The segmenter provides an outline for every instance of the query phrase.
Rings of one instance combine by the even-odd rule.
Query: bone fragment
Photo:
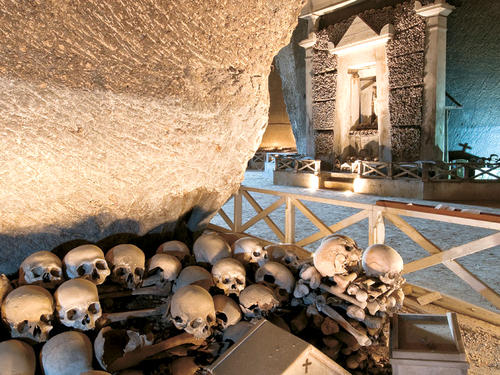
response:
[[[340,287],[345,291],[349,284],[356,279],[357,275],[356,273],[352,273],[350,274],[345,276],[341,275],[334,275],[333,278],[334,280],[337,284]]]
[[[335,338],[331,336],[326,336],[322,338],[323,343],[329,348],[334,349],[340,349],[341,343]]]
[[[356,295],[356,293],[360,291],[360,289],[358,285],[354,284],[350,284],[347,288],[346,292],[350,295]]]
[[[297,333],[301,332],[307,327],[308,321],[306,313],[306,309],[303,309],[300,313],[291,320],[290,325],[291,328],[293,332],[297,332]]]
[[[155,308],[127,311],[125,312],[107,313],[102,314],[101,318],[98,320],[97,325],[101,327],[113,323],[127,320],[131,318],[147,318],[157,316],[166,316],[170,305],[170,301],[167,302]]]
[[[322,277],[318,270],[313,266],[312,265],[308,265],[303,267],[300,272],[299,275],[301,279],[308,282],[311,289],[317,289],[319,286],[321,282],[321,277]]]
[[[167,287],[149,286],[151,287],[147,287],[139,288],[132,290],[122,290],[124,289],[114,290],[104,289],[104,291],[99,293],[99,299],[112,298],[116,298],[132,296],[144,295],[165,296],[165,297],[169,295],[171,290]],[[98,289],[101,290],[101,288]]]
[[[350,324],[338,313],[332,308],[319,298],[317,300],[317,306],[318,310],[322,312],[334,320],[355,338],[361,346],[366,346],[371,344],[371,340],[365,335],[361,333],[357,330]]]
[[[375,315],[377,311],[381,310],[380,309],[380,307],[379,303],[375,300],[368,302],[366,307],[371,315]]]
[[[365,318],[365,314],[364,310],[354,305],[349,305],[346,310],[347,316],[348,316],[359,321],[363,321]]]
[[[361,302],[354,298],[344,293],[343,293],[345,289],[343,290],[337,286],[329,286],[325,284],[321,284],[320,287],[321,289],[330,293],[350,303],[358,306],[363,309],[366,307],[367,303],[365,300],[365,302]]]
[[[187,333],[183,333],[179,335],[168,339],[162,342],[149,346],[145,346],[129,352],[125,353],[122,357],[117,359],[110,364],[107,369],[109,372],[113,372],[129,368],[137,365],[147,358],[162,352],[185,344],[200,345],[204,343],[204,339],[197,339],[192,335]]]
[[[368,329],[375,329],[377,330],[381,328],[383,323],[383,319],[382,318],[368,315],[367,314],[363,320],[362,320]]]
[[[295,298],[302,298],[308,294],[309,294],[310,291],[308,286],[305,284],[304,284],[303,280],[300,280],[296,283],[295,288],[293,294]]]
[[[337,322],[331,318],[330,317],[326,317],[321,325],[321,330],[324,335],[328,336],[339,332],[339,326]]]
[[[354,354],[348,357],[346,361],[346,364],[349,369],[354,369],[358,368],[363,361],[366,360],[367,356],[366,354],[360,351],[359,351]]]
[[[355,298],[359,301],[362,302],[366,302],[368,298],[368,295],[366,291],[362,290],[358,290],[355,294]]]

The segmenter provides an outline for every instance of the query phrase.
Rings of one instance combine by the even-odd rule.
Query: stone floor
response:
[[[483,298],[443,265],[437,265],[406,276],[408,281],[428,288],[438,290],[444,293],[499,312]],[[420,219],[404,218],[412,225],[438,246],[445,250],[494,233],[492,230]],[[372,196],[328,190],[318,190],[294,187],[273,185],[270,177],[265,176],[263,172],[247,171],[243,185],[259,188],[327,198],[373,204],[380,199],[387,199],[431,205],[435,205],[439,202],[409,200],[409,199]],[[499,270],[500,266],[500,245],[457,260],[465,267],[498,292],[500,292]],[[426,256],[427,252],[420,247],[390,223],[386,223],[386,243],[399,251],[406,263]],[[302,202],[327,225],[331,225],[357,212],[359,210],[346,207],[334,206],[312,202]],[[339,232],[355,239],[362,248],[368,245],[368,219],[360,222]],[[317,231],[316,227],[296,209],[296,239],[304,238]],[[260,221],[247,231],[259,237],[278,242],[277,238],[264,221]],[[257,193],[251,194],[263,208],[273,203],[278,197]],[[269,215],[282,230],[284,229],[284,205]],[[482,211],[500,214],[500,210],[495,208],[446,203],[457,208],[475,208]],[[243,215],[243,222],[256,215],[253,209],[244,198]],[[224,207],[225,212],[232,218],[233,210],[232,199]],[[217,215],[211,222],[224,227],[224,221]],[[309,250],[314,251],[318,243],[307,246]]]

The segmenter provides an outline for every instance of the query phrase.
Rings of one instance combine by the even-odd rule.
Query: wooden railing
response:
[[[379,201],[376,205],[275,191],[242,186],[234,196],[234,214],[231,219],[222,208],[217,212],[230,229],[210,224],[213,228],[221,231],[243,233],[262,219],[282,243],[294,243],[300,246],[311,244],[327,235],[335,233],[367,218],[368,222],[368,244],[384,243],[385,235],[385,221],[390,222],[431,255],[405,264],[404,269],[405,274],[417,272],[441,263],[450,270],[500,311],[500,295],[470,271],[455,260],[460,258],[500,245],[500,216],[492,215],[438,210],[428,206],[410,205],[402,203]],[[496,231],[495,233],[459,246],[448,249],[442,249],[428,239],[402,217],[408,217],[490,229]],[[331,225],[326,224],[303,202],[315,202],[334,207],[338,206],[352,208],[360,211]],[[461,301],[462,305],[456,307],[456,311],[500,325],[500,315],[489,310]],[[318,230],[304,238],[296,238],[295,223],[296,210],[300,211]],[[276,201],[263,209],[252,194],[254,193],[264,194],[278,197]],[[280,206],[285,206],[284,221],[284,232],[269,215],[276,211]],[[253,208],[256,214],[243,223],[243,202],[244,198]],[[441,302],[444,307],[457,305],[452,297],[443,296]],[[424,288],[415,287],[421,294]],[[493,269],[497,265],[491,265]]]
[[[500,163],[496,162],[492,163],[479,163],[471,162],[463,163],[459,162],[449,163],[413,162],[385,162],[363,161],[359,160],[351,163],[351,172],[356,173],[363,178],[407,179],[413,179],[425,181],[444,181],[448,182],[453,181],[496,181],[500,180]]]
[[[316,175],[320,174],[321,161],[302,157],[295,157],[278,155],[276,158],[275,171],[287,171],[297,173],[312,173]]]

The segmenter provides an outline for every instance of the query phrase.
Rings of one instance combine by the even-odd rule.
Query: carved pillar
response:
[[[312,137],[307,143],[307,154],[314,157],[315,152],[314,147],[314,137],[313,124],[312,109],[313,105],[312,84],[313,68],[312,63],[313,47],[316,43],[316,33],[318,25],[319,16],[313,15],[309,15],[304,17],[308,22],[308,38],[300,42],[299,45],[305,49],[305,72],[306,110],[307,114],[306,119],[306,126],[308,137]]]
[[[445,141],[446,137],[445,132],[445,103],[446,81],[446,45],[447,17],[452,11],[454,7],[448,4],[443,0],[436,0],[436,3],[426,6],[422,6],[420,2],[415,1],[415,10],[418,15],[426,18],[426,38],[424,80],[424,101],[422,131],[421,159],[428,160],[444,160]]]

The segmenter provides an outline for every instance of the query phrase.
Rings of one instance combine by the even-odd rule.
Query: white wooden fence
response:
[[[244,233],[251,227],[261,220],[265,222],[282,243],[294,243],[302,247],[368,218],[369,244],[384,243],[385,233],[385,219],[390,222],[404,233],[412,240],[428,252],[429,256],[404,264],[404,274],[417,272],[441,263],[450,270],[498,309],[500,310],[500,295],[483,281],[455,260],[500,245],[500,216],[485,214],[442,212],[431,207],[384,201],[379,201],[375,205],[261,189],[242,186],[234,196],[234,213],[232,218],[221,208],[218,213],[230,229],[210,224],[213,229],[227,232]],[[410,217],[489,229],[497,231],[485,237],[448,249],[442,249],[432,242],[406,221],[403,217]],[[439,300],[433,301],[437,305],[500,325],[500,314],[448,296],[443,295]],[[332,225],[327,225],[302,202],[316,202],[331,206],[340,206],[358,209],[358,212]],[[316,232],[304,238],[296,238],[295,225],[295,213],[297,209],[317,228]],[[251,193],[267,194],[278,197],[276,201],[263,209]],[[271,218],[270,214],[285,205],[284,233]],[[255,209],[255,215],[245,222],[242,221],[243,198]],[[413,297],[418,297],[431,291],[421,287],[413,286]],[[496,267],[498,273],[498,265],[491,264],[492,270]],[[407,303],[411,304],[413,300],[409,297]]]

